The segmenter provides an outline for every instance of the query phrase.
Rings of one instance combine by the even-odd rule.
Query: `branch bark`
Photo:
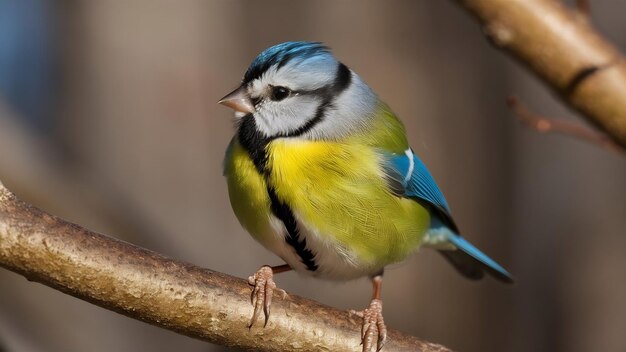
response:
[[[307,299],[292,295],[285,300],[275,299],[272,308],[272,316],[266,328],[259,327],[247,328],[247,323],[251,315],[250,288],[244,280],[165,257],[156,253],[88,230],[46,213],[18,199],[0,183],[0,266],[21,274],[31,281],[35,281],[118,313],[195,338],[222,345],[257,351],[360,351],[360,320],[349,316],[347,312],[328,307]],[[441,345],[430,343],[391,329],[385,351],[451,351]]]
[[[495,46],[504,50],[520,61],[529,68],[555,91],[569,104],[612,137],[620,145],[626,148],[626,63],[617,49],[601,37],[591,26],[588,20],[577,12],[554,0],[455,0],[479,20],[485,33]]]

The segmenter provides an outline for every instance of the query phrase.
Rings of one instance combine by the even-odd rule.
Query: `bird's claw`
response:
[[[370,304],[369,307],[362,311],[348,311],[352,315],[357,315],[363,319],[361,330],[361,343],[363,352],[370,352],[373,346],[375,336],[377,336],[376,347],[377,352],[381,350],[386,342],[387,334],[387,330],[382,313],[382,301],[379,299],[373,299]]]
[[[254,311],[251,319],[248,325],[248,329],[252,327],[260,314],[261,310],[263,310],[265,318],[264,322],[264,326],[266,326],[269,319],[273,294],[275,290],[280,292],[283,300],[287,297],[287,293],[283,290],[278,288],[277,287],[273,279],[273,272],[271,267],[267,266],[262,266],[256,273],[248,278],[248,283],[252,286],[254,286],[251,296],[251,302],[254,308]]]

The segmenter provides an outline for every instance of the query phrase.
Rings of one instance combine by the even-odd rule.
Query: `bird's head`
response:
[[[239,120],[251,119],[257,132],[261,133],[265,138],[298,137],[312,139],[338,139],[365,125],[373,114],[377,103],[377,97],[365,83],[352,71],[333,56],[327,47],[317,42],[287,42],[268,48],[255,58],[245,73],[241,85],[218,102],[234,109]]]

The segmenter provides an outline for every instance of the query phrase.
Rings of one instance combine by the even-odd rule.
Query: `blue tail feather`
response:
[[[512,283],[514,278],[501,266],[461,236],[457,234],[435,217],[434,216],[431,228],[424,239],[424,245],[438,250],[461,274],[470,279],[477,280],[483,277],[485,271],[497,279],[507,283]]]
[[[513,282],[512,276],[501,266],[462,237],[451,232],[448,239],[460,252],[472,258],[482,264],[482,265],[491,275],[500,280],[506,282]],[[455,255],[452,251],[449,255]]]

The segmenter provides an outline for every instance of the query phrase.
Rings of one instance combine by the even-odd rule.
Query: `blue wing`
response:
[[[401,196],[415,199],[421,202],[425,202],[428,208],[434,212],[446,226],[450,227],[454,231],[458,231],[451,216],[451,212],[448,203],[428,170],[422,161],[415,155],[411,149],[407,149],[406,154],[395,154],[389,155],[388,161],[389,165],[387,173],[393,184],[392,188]]]
[[[425,244],[436,249],[465,276],[472,279],[482,279],[484,269],[499,280],[506,282],[513,282],[512,277],[506,270],[482,252],[460,236],[457,228],[452,218],[448,204],[429,171],[423,163],[409,148],[404,154],[393,154],[388,156],[387,174],[390,180],[390,186],[398,195],[413,199],[425,205],[431,213],[431,226],[424,239]]]
[[[408,149],[404,155],[394,155],[391,159],[393,167],[402,179],[400,180],[404,189],[404,195],[408,197],[417,197],[426,201],[443,209],[447,212],[450,212],[448,204],[428,170],[421,160],[415,155],[411,149]]]

